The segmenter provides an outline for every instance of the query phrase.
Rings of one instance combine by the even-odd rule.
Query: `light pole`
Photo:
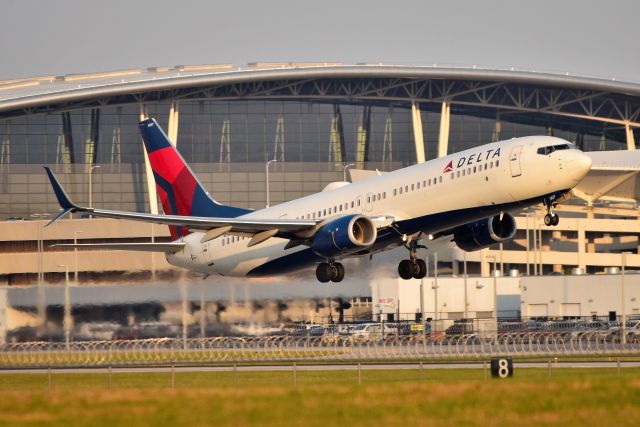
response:
[[[98,165],[94,165],[96,166],[91,166],[89,170],[89,200],[88,207],[91,208],[92,206],[92,174],[93,170],[102,167]]]
[[[347,169],[356,165],[353,163],[352,163],[345,165],[343,168],[343,181],[346,182],[346,173]]]
[[[622,259],[621,268],[621,315],[622,319],[621,334],[621,342],[623,345],[626,344],[626,329],[625,298],[625,284],[624,280],[626,261],[626,255],[630,252],[622,252],[621,255]]]
[[[494,314],[496,322],[496,326],[497,328],[498,318],[497,295],[497,263],[496,256],[494,255],[487,255],[486,258],[494,260],[493,261],[494,267],[492,277],[493,275],[493,300]]]
[[[438,254],[436,251],[434,254],[434,283],[433,287],[434,291],[434,308],[435,312],[434,315],[434,322],[437,322],[438,318]],[[434,326],[437,327],[437,323],[434,323]]]
[[[467,319],[468,317],[468,306],[467,281],[468,277],[467,272],[467,260],[466,251],[463,251],[463,273],[464,295],[464,318]]]
[[[267,162],[265,167],[266,175],[266,208],[270,208],[270,195],[269,176],[269,167],[271,163],[279,161],[276,159],[272,159]]]
[[[44,278],[44,269],[43,265],[44,261],[44,240],[43,235],[44,229],[44,225],[37,224],[37,264],[38,306],[38,314],[39,328],[41,328],[41,332],[43,332],[46,324],[46,300]],[[41,213],[31,214],[31,217],[41,220],[49,217],[49,214]]]
[[[69,350],[70,344],[70,338],[71,316],[70,300],[69,279],[69,274],[68,265],[57,265],[65,269],[65,281],[64,304],[64,309],[63,326],[65,338],[65,345],[67,350]]]
[[[74,247],[74,281],[77,282],[78,276],[78,256],[77,247]],[[77,243],[78,234],[83,233],[83,231],[75,231],[74,234],[74,246],[78,244]]]

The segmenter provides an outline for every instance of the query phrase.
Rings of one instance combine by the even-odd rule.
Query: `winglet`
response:
[[[47,225],[47,226],[53,223],[66,214],[75,210],[78,209],[78,206],[74,204],[68,196],[59,182],[49,167],[43,166],[48,176],[59,204],[62,208],[64,210],[54,217]]]

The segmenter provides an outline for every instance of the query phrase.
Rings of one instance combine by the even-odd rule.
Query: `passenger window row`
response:
[[[414,183],[410,185],[401,186],[393,190],[393,196],[401,195],[410,191],[420,190],[421,188],[425,188],[428,186],[437,185],[438,183],[442,183],[442,176],[436,178],[425,180],[421,182]]]
[[[478,165],[471,167],[460,169],[455,172],[455,175],[452,171],[451,175],[451,179],[458,178],[488,170],[488,169],[492,169],[495,167],[499,167],[500,161],[496,160],[495,162],[491,162]]]
[[[319,210],[315,212],[304,214],[306,215],[297,216],[296,219],[322,219],[331,215],[349,211],[349,209],[353,210],[354,209],[360,207],[362,202],[360,198],[347,202],[325,209]],[[367,196],[367,203],[371,203],[383,200],[387,198],[386,192],[382,192],[374,194]]]

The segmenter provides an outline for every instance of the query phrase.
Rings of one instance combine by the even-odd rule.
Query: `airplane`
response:
[[[173,242],[150,243],[57,244],[56,247],[151,251],[164,252],[168,263],[208,276],[215,273],[223,276],[260,277],[288,274],[315,266],[316,278],[322,283],[343,281],[346,270],[340,261],[348,258],[366,256],[404,246],[410,255],[398,264],[398,274],[402,279],[423,278],[428,273],[425,261],[417,257],[417,250],[433,239],[448,238],[464,251],[475,251],[512,239],[516,232],[515,219],[510,212],[542,203],[547,211],[544,221],[547,226],[558,225],[559,219],[553,208],[571,197],[571,191],[591,169],[591,158],[563,139],[547,136],[527,136],[488,144],[351,183],[343,182],[331,183],[321,192],[255,211],[219,204],[206,190],[155,120],[147,119],[138,123],[165,214],[126,212],[79,206],[69,198],[50,168],[45,169],[62,210],[48,225],[70,212],[78,212],[100,217],[132,220],[168,225]]]

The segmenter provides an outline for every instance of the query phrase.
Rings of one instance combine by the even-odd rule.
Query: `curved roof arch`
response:
[[[157,68],[144,70],[128,70],[84,75],[54,76],[0,82],[0,118],[130,103],[149,103],[167,100],[223,99],[293,99],[297,100],[396,103],[408,105],[413,102],[426,103],[449,103],[453,106],[493,111],[538,113],[564,118],[622,126],[640,127],[640,84],[586,77],[524,71],[470,68],[448,68],[398,65],[278,64],[251,64],[244,68],[233,68],[229,65],[196,67]]]

